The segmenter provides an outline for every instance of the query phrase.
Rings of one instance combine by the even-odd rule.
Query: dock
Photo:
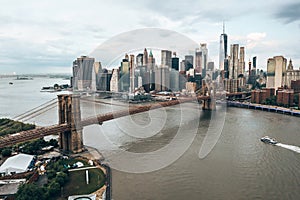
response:
[[[293,116],[300,117],[300,110],[292,109],[288,108],[280,107],[269,105],[256,104],[248,102],[229,101],[228,102],[227,100],[227,105],[233,107],[245,108],[250,109],[259,110],[263,111],[272,112],[276,113],[289,115]]]

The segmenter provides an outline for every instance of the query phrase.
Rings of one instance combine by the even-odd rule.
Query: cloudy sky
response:
[[[227,33],[229,38],[229,44],[237,43],[246,47],[246,60],[257,55],[259,67],[265,69],[267,58],[277,55],[282,55],[292,59],[296,68],[300,68],[300,0],[287,0],[283,1],[273,0],[264,1],[256,0],[248,1],[228,0],[224,1],[182,0],[173,1],[169,0],[159,1],[152,0],[134,1],[114,0],[116,1],[92,0],[81,1],[73,0],[56,0],[42,1],[34,0],[20,1],[14,0],[2,1],[0,11],[0,74],[20,73],[70,73],[73,59],[81,55],[88,55],[97,47],[114,36],[125,32],[143,28],[161,28],[175,31],[188,37],[198,43],[207,43],[209,50],[209,59],[218,65],[219,37],[222,32],[222,21],[225,20]]]

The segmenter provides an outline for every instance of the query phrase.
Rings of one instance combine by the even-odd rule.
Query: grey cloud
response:
[[[297,3],[288,4],[283,6],[279,9],[276,11],[275,16],[276,18],[280,19],[285,23],[291,23],[300,20],[300,2],[295,2]]]
[[[4,14],[0,15],[0,23],[1,25],[16,24],[20,24],[34,26],[40,26],[44,27],[46,23],[48,27],[49,26],[61,26],[65,25],[66,22],[61,20],[47,19],[47,21],[45,24],[45,20],[44,20],[40,18],[31,18],[28,16],[14,16],[2,15]]]
[[[201,20],[219,22],[223,20],[229,20],[231,17],[245,15],[249,14],[248,10],[254,7],[258,7],[258,4],[252,4],[246,1],[229,1],[225,3],[221,1],[216,0],[212,2],[204,1],[200,1],[190,0],[180,1],[166,0],[162,1],[158,4],[153,3],[153,1],[146,1],[146,7],[153,12],[165,16],[174,21],[182,20],[187,17],[196,17],[196,20]]]
[[[251,15],[251,11],[250,13],[249,10],[254,10],[258,12],[266,12],[260,7],[266,7],[262,3],[258,5],[257,3],[250,3],[247,1],[228,1],[225,3],[222,1],[216,0],[212,2],[195,0],[175,1],[169,0],[162,1],[158,4],[153,3],[153,1],[143,1],[143,5],[147,12],[143,17],[140,17],[140,24],[147,27],[160,27],[165,28],[164,21],[159,19],[160,16],[168,19],[176,24],[177,28],[176,30],[182,31],[186,33],[192,33],[199,32],[199,27],[204,23],[220,23],[225,20],[227,22],[243,16]],[[275,0],[270,0],[276,8],[277,4],[272,2]]]
[[[63,36],[86,35],[91,35],[95,37],[96,38],[103,38],[107,37],[104,29],[95,25],[88,21],[83,24],[81,23],[79,24],[72,21],[67,21],[65,20],[52,18],[44,19],[25,17],[21,17],[2,15],[0,13],[0,25],[4,26],[15,25],[19,25],[29,27],[37,27],[42,30],[45,31],[45,24],[48,32],[50,30]]]
[[[188,50],[193,50],[197,47],[197,43],[185,36],[176,32],[162,29],[154,28],[149,28],[145,29],[139,29],[123,33],[113,37],[103,43],[94,50],[90,55],[91,56],[96,58],[96,60],[101,60],[103,66],[112,67],[118,64],[120,56],[124,56],[124,54],[133,51],[139,50],[142,52],[144,47],[152,49],[169,49],[178,53],[178,55],[185,55]],[[144,39],[147,38],[147,40]]]
[[[139,20],[140,24],[144,25],[142,26],[151,27],[157,27],[161,26],[161,25],[158,19],[157,19],[150,17],[141,17]]]
[[[0,26],[2,27],[0,31],[0,71],[4,71],[18,67],[23,70],[22,66],[39,67],[45,67],[53,66],[60,67],[71,66],[73,60],[84,52],[88,53],[90,51],[90,47],[95,46],[91,44],[100,39],[106,38],[106,31],[97,25],[92,24],[92,22],[88,21],[84,23],[76,23],[72,21],[65,21],[58,18],[53,18],[41,19],[28,16],[20,17],[16,15],[12,16],[0,14]],[[36,35],[49,35],[49,38],[43,36],[43,42],[30,41],[26,38],[19,37],[15,35],[7,36],[9,32],[6,32],[12,27],[25,27],[31,31],[36,30]]]
[[[171,36],[173,33],[171,32],[160,32],[159,34],[162,38],[166,38]]]
[[[52,52],[46,49],[49,47],[57,45],[60,49],[59,40],[57,43],[53,42],[48,44],[38,44],[27,41],[22,41],[17,39],[0,37],[0,57],[5,59],[0,61],[1,67],[15,67],[17,66],[21,68],[24,66],[32,66],[30,67],[37,66],[41,67],[56,66],[60,66],[64,67],[67,66],[71,66],[72,60],[77,56],[76,52],[66,51],[64,53],[58,52]],[[65,46],[62,43],[61,46]]]

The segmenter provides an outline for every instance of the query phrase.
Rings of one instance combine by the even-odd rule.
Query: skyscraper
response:
[[[244,47],[240,47],[240,55],[239,59],[238,72],[237,71],[238,76],[240,76],[244,74],[245,68],[245,59],[244,61],[245,53],[245,49]]]
[[[101,83],[100,80],[102,73],[102,67],[101,62],[94,62],[94,69],[96,77],[96,89],[99,90],[101,90],[97,88],[100,88]]]
[[[214,62],[208,62],[207,65],[206,75],[209,75],[210,78],[214,79]]]
[[[198,47],[195,52],[195,68],[196,72],[202,74],[202,53]]]
[[[155,59],[153,55],[152,51],[151,49],[149,54],[148,61],[148,68],[147,68],[150,72],[150,70],[154,70],[155,63]]]
[[[126,53],[125,55],[125,58],[122,60],[120,68],[120,73],[119,71],[120,78],[119,82],[120,86],[119,87],[120,91],[129,91],[130,83],[130,68],[129,57]]]
[[[172,59],[171,58],[172,52],[168,50],[162,50],[161,53],[161,67],[166,67],[171,68],[172,63]]]
[[[238,57],[239,49],[239,44],[233,44],[230,46],[230,50],[229,67],[229,78],[232,79],[237,79],[238,75],[238,71],[239,61]]]
[[[255,57],[257,56],[253,57],[253,64],[252,62],[253,66],[253,69],[257,70],[256,69],[256,65],[257,57]]]
[[[227,58],[227,45],[228,37],[226,33],[225,32],[225,25],[223,22],[223,32],[220,36],[220,44],[219,61],[219,68],[220,70],[224,70],[225,69],[224,66],[224,59]]]
[[[185,72],[185,60],[182,60],[180,63],[180,67],[179,71],[181,72]]]
[[[228,57],[224,59],[224,72],[222,73],[222,77],[226,79],[230,78],[229,77],[229,57]]]
[[[239,62],[237,74],[239,81],[239,87],[241,87],[245,86],[246,82],[245,75],[244,77],[245,67],[245,59],[244,61],[245,53],[245,49],[244,47],[240,47],[240,51],[239,54],[240,52]]]
[[[168,91],[170,88],[170,68],[166,67],[156,67],[155,74],[155,90],[160,91]]]
[[[203,43],[204,44],[200,44],[200,50],[202,53],[201,65],[202,67],[202,77],[205,77],[206,73],[207,67],[208,53],[207,44]]]
[[[73,82],[72,84],[74,89],[77,90],[89,90],[91,89],[93,84],[92,82],[93,80],[96,81],[95,76],[94,64],[95,60],[94,58],[91,58],[87,56],[81,56],[81,57],[76,59],[73,63]]]
[[[121,74],[119,75],[123,76],[121,75],[129,72],[129,56],[126,54],[124,59],[123,59],[121,63],[120,72]]]
[[[103,69],[102,68],[101,62],[94,62],[94,69],[96,74],[98,74],[99,71]]]
[[[214,71],[214,62],[208,62],[207,67],[208,70],[210,71]]]
[[[179,91],[179,74],[178,70],[176,70],[172,68],[170,72],[170,88],[173,92],[178,91]]]
[[[119,69],[113,69],[112,74],[112,76],[110,82],[110,91],[113,92],[119,92]]]
[[[272,58],[270,58],[268,59],[267,66],[267,85],[266,83],[267,88],[275,88],[275,90],[279,89],[277,88],[283,86],[284,80],[284,76],[286,72],[287,59],[282,56],[276,56]]]
[[[132,93],[134,92],[135,88],[135,80],[134,82],[135,76],[135,68],[134,59],[134,55],[130,55],[130,67],[129,71],[130,75],[130,83],[129,92]]]
[[[251,71],[251,64],[252,64],[249,58],[248,67],[248,77],[250,81]]]
[[[105,69],[101,69],[98,71],[97,78],[97,84],[96,86],[98,91],[109,91],[110,89],[110,82],[112,74],[107,71],[109,70]]]
[[[188,70],[193,69],[194,63],[193,64],[193,59],[194,59],[192,55],[186,55],[185,58],[185,71],[190,71]]]
[[[148,68],[147,68],[149,76],[148,81],[148,86],[144,89],[148,92],[152,90],[155,90],[155,74],[154,70],[155,66],[155,59],[153,55],[152,51],[151,49],[149,54],[148,61]]]
[[[143,57],[144,55],[140,53],[140,55],[139,53],[136,57],[136,64],[138,67],[143,66]]]
[[[179,71],[179,59],[180,58],[176,57],[176,52],[173,53],[174,57],[172,57],[172,69]]]
[[[143,65],[146,66],[147,66],[148,62],[148,53],[146,48],[144,49],[143,58]]]

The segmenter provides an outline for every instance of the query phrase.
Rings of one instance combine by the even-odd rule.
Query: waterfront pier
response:
[[[243,108],[258,110],[264,111],[277,113],[290,115],[300,117],[300,110],[297,110],[280,107],[268,105],[257,104],[249,103],[250,102],[245,103],[236,101],[227,101],[227,105],[229,106]]]

